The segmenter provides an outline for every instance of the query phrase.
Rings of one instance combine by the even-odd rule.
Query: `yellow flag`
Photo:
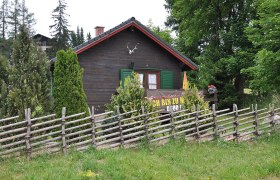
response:
[[[184,72],[183,84],[183,88],[184,90],[188,90],[189,88],[187,77],[186,72]]]

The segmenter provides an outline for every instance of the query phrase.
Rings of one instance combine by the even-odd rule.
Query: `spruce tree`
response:
[[[5,39],[7,32],[7,25],[8,9],[8,0],[2,0],[2,3],[0,11],[0,35],[2,39]]]
[[[20,4],[18,0],[14,0],[11,4],[11,7],[9,11],[8,21],[9,27],[10,25],[9,37],[13,38],[15,39],[18,33],[18,31],[20,24],[20,13],[21,9]]]
[[[16,40],[14,41],[13,48],[12,56],[10,62],[10,68],[9,79],[10,89],[8,97],[9,97],[9,115],[16,115],[18,114],[23,115],[25,108],[31,108],[34,117],[49,112],[51,103],[50,90],[50,64],[45,54],[32,40],[28,30],[24,25],[19,27],[19,33]]]
[[[55,42],[53,47],[54,51],[55,52],[57,52],[59,50],[66,50],[69,46],[69,37],[68,22],[67,18],[69,15],[64,11],[66,11],[67,3],[63,0],[58,0],[58,6],[53,10],[52,17],[53,21],[54,19],[54,24],[50,26],[51,33]]]
[[[27,28],[28,28],[31,35],[34,35],[35,33],[35,32],[34,28],[33,28],[36,23],[36,22],[34,18],[34,13],[30,13],[28,9],[25,5],[25,0],[22,0],[20,14],[21,18],[20,18],[21,20],[21,24],[25,24]]]
[[[75,32],[73,31],[71,31],[70,35],[71,45],[72,47],[76,47],[77,45],[77,36]]]
[[[54,68],[54,86],[53,93],[55,110],[57,114],[61,114],[62,107],[66,107],[67,111],[67,114],[73,114],[83,112],[89,113],[87,104],[86,97],[83,87],[83,70],[80,66],[78,62],[78,58],[76,53],[71,49],[66,50],[68,51],[61,50],[57,52],[56,60]]]
[[[88,42],[91,38],[92,39],[90,31],[87,35],[87,40]]]

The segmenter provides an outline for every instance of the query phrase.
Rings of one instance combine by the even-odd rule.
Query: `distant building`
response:
[[[35,40],[35,41],[38,45],[39,46],[43,49],[42,50],[47,52],[49,48],[50,49],[52,48],[51,43],[51,38],[45,36],[40,34],[37,34],[33,36],[33,40]]]

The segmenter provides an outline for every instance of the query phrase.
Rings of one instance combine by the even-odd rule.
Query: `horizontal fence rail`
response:
[[[119,107],[116,113],[112,111],[99,114],[94,114],[94,106],[91,110],[90,115],[84,112],[68,115],[65,107],[62,111],[60,118],[55,114],[32,118],[30,109],[26,109],[24,119],[18,116],[0,119],[0,157],[4,157],[12,155],[18,156],[25,155],[29,159],[33,156],[43,153],[52,153],[61,152],[65,153],[70,149],[84,150],[90,147],[100,149],[122,147],[133,147],[143,141],[147,143],[160,142],[164,143],[167,140],[182,137],[188,140],[208,141],[219,138],[225,141],[236,141],[237,143],[268,133],[279,130],[280,120],[280,108],[275,108],[271,104],[269,108],[258,109],[257,105],[239,110],[235,104],[232,109],[216,110],[215,105],[210,109],[200,109],[196,105],[192,110],[171,111],[167,113],[161,109],[153,112],[148,112],[143,106],[141,110],[135,110],[128,112],[120,112]]]

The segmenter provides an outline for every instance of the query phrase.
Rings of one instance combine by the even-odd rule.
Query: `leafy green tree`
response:
[[[52,15],[52,19],[54,20],[54,24],[50,26],[51,33],[55,42],[54,42],[53,46],[54,52],[57,52],[59,50],[65,50],[69,48],[69,37],[68,22],[67,18],[69,15],[64,11],[66,11],[67,3],[63,0],[58,0],[58,6],[53,10]]]
[[[144,89],[140,87],[140,82],[137,74],[135,72],[131,77],[129,76],[125,78],[124,82],[120,82],[120,86],[117,89],[117,93],[116,95],[112,95],[110,103],[106,104],[107,110],[117,112],[117,107],[119,107],[121,113],[129,112],[132,111],[136,110],[138,111],[132,114],[135,115],[139,115],[141,112],[141,106],[144,106],[145,110],[150,112],[154,110],[154,107],[153,107],[151,102],[146,99],[144,93]]]
[[[16,40],[14,41],[13,48],[12,56],[10,60],[9,79],[9,89],[10,89],[8,97],[9,99],[9,115],[16,115],[18,114],[23,115],[26,108],[31,108],[34,116],[41,115],[50,111],[51,106],[50,85],[50,64],[45,54],[32,40],[28,30],[24,25],[19,27],[19,33]]]
[[[247,29],[247,33],[250,39],[253,43],[259,50],[256,54],[255,59],[255,66],[243,71],[248,74],[252,77],[250,85],[254,92],[258,94],[274,93],[279,94],[280,90],[280,33],[280,0],[257,0],[257,9],[258,19],[252,21]]]
[[[170,29],[166,28],[160,28],[159,26],[155,26],[152,22],[153,21],[149,20],[148,25],[149,28],[156,34],[166,42],[170,44],[174,44],[174,41],[176,40],[173,39],[171,33],[173,32]]]
[[[86,100],[86,96],[83,87],[83,70],[80,66],[78,62],[78,58],[76,53],[71,49],[66,50],[68,51],[61,50],[57,52],[56,60],[54,68],[54,80],[53,93],[55,110],[57,114],[61,114],[62,107],[66,107],[67,111],[67,114],[74,114],[82,112],[89,114],[88,109],[87,101]]]
[[[8,87],[7,89],[8,81],[8,71],[9,73],[8,66],[8,59],[3,56],[0,55],[0,118],[5,116],[6,114],[7,116],[7,101]]]
[[[169,16],[167,20],[167,25],[171,26],[177,33],[178,37],[177,48],[199,64],[200,68],[197,72],[195,82],[199,88],[204,88],[209,84],[215,84],[219,90],[220,107],[223,106],[232,106],[231,102],[227,102],[227,97],[231,95],[231,99],[237,99],[243,94],[243,90],[246,84],[247,76],[241,73],[241,70],[248,67],[253,66],[253,56],[255,50],[245,33],[245,29],[249,24],[251,20],[256,18],[256,16],[254,0],[242,1],[238,0],[228,1],[209,1],[199,0],[195,1],[189,0],[166,0],[166,7],[169,13]]]

